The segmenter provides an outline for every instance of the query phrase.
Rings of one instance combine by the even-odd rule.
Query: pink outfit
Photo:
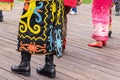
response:
[[[76,7],[76,0],[63,0],[64,2],[64,4],[65,6]]]
[[[103,41],[107,41],[108,39],[108,29],[110,20],[109,15],[110,17],[110,9],[112,4],[112,0],[93,0],[92,11],[92,15],[93,27],[94,29],[92,34],[92,38],[96,40]]]

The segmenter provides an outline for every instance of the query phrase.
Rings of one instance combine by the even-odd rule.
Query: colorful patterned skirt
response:
[[[45,55],[54,53],[58,56],[56,57],[61,57],[62,55],[62,30],[64,19],[64,10],[63,1],[61,0],[42,0],[36,1],[32,0],[30,1],[26,1],[23,9],[23,13],[22,13],[19,25],[18,38],[18,51],[29,52],[31,54],[36,54]]]

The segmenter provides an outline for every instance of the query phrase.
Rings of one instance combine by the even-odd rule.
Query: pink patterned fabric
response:
[[[64,2],[64,4],[65,6],[76,7],[76,0],[63,0]]]
[[[92,36],[93,39],[101,41],[107,41],[108,39],[108,30],[110,19],[109,15],[110,17],[110,9],[112,4],[112,0],[93,0],[92,11],[92,17],[93,25],[94,27],[92,28],[94,28]]]

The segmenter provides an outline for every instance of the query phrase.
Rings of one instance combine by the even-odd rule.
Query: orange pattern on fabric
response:
[[[37,12],[44,12],[41,10],[37,10]]]
[[[25,3],[24,10],[28,10],[29,6],[28,2],[26,1]]]
[[[20,45],[20,51],[23,50],[29,51],[29,53],[34,54],[37,52],[41,52],[46,53],[46,44],[42,45],[44,46],[36,45],[35,42],[30,42],[30,44],[23,44],[21,40]]]

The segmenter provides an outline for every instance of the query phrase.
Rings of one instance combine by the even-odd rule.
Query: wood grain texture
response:
[[[88,43],[93,41],[91,38],[92,29],[91,14],[91,4],[82,4],[82,5],[78,7],[78,11],[77,15],[68,15],[68,28],[67,43],[67,47],[64,54],[62,58],[58,59],[59,58],[55,57],[55,62],[56,66],[57,76],[54,80],[120,80],[120,32],[120,16],[114,16],[114,7],[113,10],[113,30],[112,28],[113,33],[106,46],[102,48],[95,48],[87,46]],[[20,62],[21,57],[19,52],[16,52],[16,48],[18,27],[20,16],[22,11],[23,3],[19,2],[15,2],[15,6],[11,12],[3,12],[4,18],[4,22],[0,23],[0,80],[53,80],[44,76],[38,75],[36,72],[36,68],[39,67],[43,67],[45,63],[44,61],[44,57],[39,56],[35,55],[32,56],[31,65],[31,69],[32,69],[30,77],[23,77],[25,76],[15,74],[11,72],[10,67],[15,64],[19,64]]]

